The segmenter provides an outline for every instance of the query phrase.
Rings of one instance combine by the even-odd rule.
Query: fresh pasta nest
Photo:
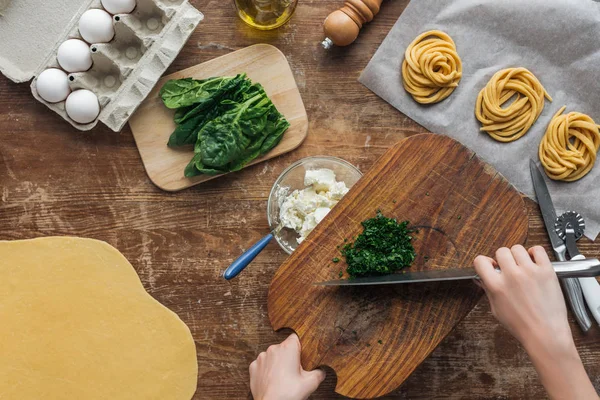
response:
[[[480,92],[477,99],[475,113],[477,118],[482,124],[481,130],[486,132],[494,139],[501,142],[512,142],[524,136],[538,118],[544,107],[544,97],[551,101],[553,100],[536,77],[526,68],[508,68],[497,72]],[[504,105],[512,99],[509,105]]]
[[[421,34],[409,45],[405,52],[405,56],[402,66],[403,85],[406,91],[411,94],[414,100],[422,104],[430,104],[440,102],[449,96],[458,85],[462,75],[462,64],[454,42],[447,33],[437,30],[433,30]]]
[[[585,114],[574,112],[563,114],[567,106],[563,106],[553,117],[539,146],[539,158],[548,176],[553,180],[572,181],[580,179],[590,172],[594,165],[600,145],[600,132],[599,127],[592,118]]]

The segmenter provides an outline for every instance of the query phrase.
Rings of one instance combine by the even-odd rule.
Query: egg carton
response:
[[[204,16],[186,0],[137,0],[136,8],[129,14],[118,14],[113,16],[115,35],[111,42],[90,45],[93,63],[89,71],[69,74],[69,84],[72,90],[89,89],[97,95],[101,110],[96,120],[88,124],[80,124],[70,119],[65,110],[65,102],[49,103],[41,98],[36,89],[36,77],[47,68],[60,68],[56,58],[58,47],[68,39],[82,39],[78,27],[80,16],[89,9],[102,9],[101,0],[54,0],[50,1],[28,0],[10,0],[0,14],[0,72],[15,82],[24,82],[33,78],[31,89],[33,96],[53,110],[79,130],[90,130],[100,121],[116,132],[120,131],[129,118],[152,89],[179,52]]]

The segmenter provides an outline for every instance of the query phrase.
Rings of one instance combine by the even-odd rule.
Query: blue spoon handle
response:
[[[272,233],[271,233],[260,240],[244,253],[230,265],[224,273],[223,276],[227,281],[235,277],[251,263],[254,259],[268,244],[274,237]]]

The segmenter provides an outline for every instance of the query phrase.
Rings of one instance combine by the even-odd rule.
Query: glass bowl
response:
[[[304,181],[305,172],[309,170],[326,168],[331,170],[335,173],[337,181],[343,181],[349,189],[362,177],[362,173],[354,166],[348,162],[340,158],[325,156],[315,156],[302,159],[289,166],[277,179],[272,188],[268,199],[267,212],[268,223],[272,231],[280,224],[280,207],[286,196],[296,190],[302,190],[305,188]],[[298,245],[297,239],[299,236],[293,229],[283,228],[274,236],[277,242],[286,253],[290,254],[295,250]]]

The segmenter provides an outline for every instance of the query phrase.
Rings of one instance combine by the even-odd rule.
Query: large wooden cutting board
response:
[[[250,79],[261,84],[277,108],[291,124],[280,143],[266,155],[253,161],[250,165],[255,164],[291,151],[298,147],[306,138],[308,130],[308,119],[304,105],[288,62],[283,53],[273,46],[265,44],[256,44],[162,78],[129,121],[133,135],[147,173],[152,182],[160,188],[167,191],[181,190],[214,178],[215,176],[202,175],[191,178],[184,177],[184,169],[193,156],[193,146],[172,149],[167,146],[168,138],[175,128],[173,120],[174,110],[170,110],[165,107],[158,95],[161,87],[168,80],[190,77],[201,79],[216,76],[229,76],[245,72]]]
[[[524,203],[518,191],[490,166],[478,159],[474,153],[449,137],[431,134],[423,134],[404,139],[387,152],[351,190],[307,239],[276,272],[269,290],[268,303],[269,317],[274,329],[291,328],[299,335],[302,343],[302,363],[307,370],[329,365],[337,374],[336,392],[354,398],[371,398],[384,395],[400,386],[415,369],[473,307],[482,294],[480,289],[471,282],[362,287],[314,287],[313,282],[336,279],[346,265],[331,261],[340,254],[336,247],[362,232],[360,221],[374,216],[379,208],[387,216],[409,221],[420,230],[414,243],[418,256],[410,270],[469,267],[477,254],[493,255],[497,248],[524,242],[527,236],[528,220]]]

